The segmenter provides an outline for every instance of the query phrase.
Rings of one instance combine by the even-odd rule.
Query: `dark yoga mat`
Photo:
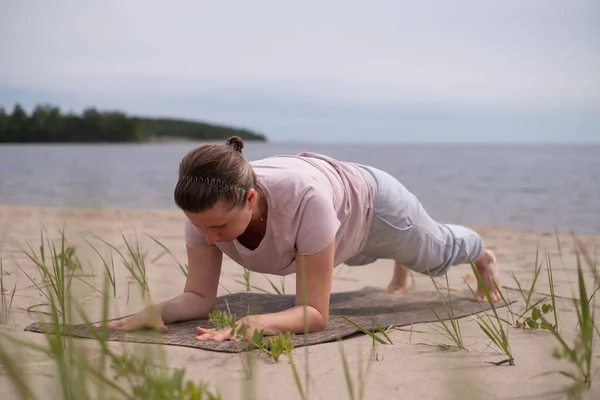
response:
[[[433,308],[442,319],[450,319],[448,312],[437,292],[414,292],[402,296],[386,293],[380,288],[366,287],[357,291],[331,293],[330,324],[325,331],[305,335],[297,333],[295,347],[311,345],[334,341],[361,332],[358,328],[341,317],[342,315],[369,330],[374,330],[371,315],[382,328],[439,321],[432,310]],[[108,340],[115,341],[161,344],[191,347],[216,351],[236,353],[245,350],[247,345],[242,342],[224,341],[196,341],[196,326],[212,327],[207,318],[168,324],[168,333],[163,334],[150,330],[142,330],[134,332],[126,332],[110,331]],[[217,299],[216,308],[227,311],[226,301],[231,311],[238,318],[248,314],[257,314],[281,311],[294,306],[294,295],[283,295],[247,292],[224,295]],[[455,311],[455,315],[459,318],[491,309],[489,304],[475,302],[469,291],[468,295],[452,294],[451,300]],[[62,334],[83,338],[94,338],[93,328],[85,324],[61,326]],[[26,327],[25,331],[44,333],[49,330],[50,325],[46,323],[33,323]],[[496,307],[506,306],[501,302],[497,302]]]

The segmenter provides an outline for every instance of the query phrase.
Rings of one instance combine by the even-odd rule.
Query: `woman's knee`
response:
[[[447,252],[442,251],[438,248],[427,246],[419,248],[413,247],[414,250],[411,255],[407,254],[396,261],[404,265],[414,271],[425,275],[429,275],[436,277],[443,275],[450,268],[452,261],[447,255]]]
[[[410,229],[402,245],[397,248],[395,260],[401,263],[416,272],[436,277],[445,274],[448,269],[455,264],[456,258],[456,250],[451,238],[444,232],[442,227],[436,224],[435,226],[415,226]]]
[[[438,277],[446,274],[451,267],[462,264],[468,263],[475,258],[479,256],[483,248],[483,242],[480,236],[462,226],[460,230],[446,229],[441,230],[445,233],[442,237],[435,235],[431,235],[428,231],[422,232],[421,239],[412,243],[412,247],[419,250],[414,253],[418,256],[413,258],[408,265],[412,265],[415,270],[434,277]],[[458,237],[456,233],[461,233]]]

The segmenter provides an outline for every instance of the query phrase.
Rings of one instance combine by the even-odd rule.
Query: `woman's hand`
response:
[[[106,326],[110,329],[121,331],[132,331],[143,328],[150,328],[155,329],[163,333],[167,333],[168,329],[156,307],[149,307],[131,316],[120,319],[107,322]],[[96,323],[93,327],[101,328],[104,323]]]
[[[207,328],[197,327],[197,335],[196,340],[228,341],[239,341],[240,339],[251,340],[255,330],[259,330],[264,329],[260,321],[260,316],[256,315],[257,316],[248,316],[241,319],[236,322],[235,335],[231,335],[232,328],[224,328],[219,330]],[[243,335],[239,335],[236,333],[242,331]]]

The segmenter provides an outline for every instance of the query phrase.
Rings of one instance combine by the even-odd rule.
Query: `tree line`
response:
[[[195,140],[224,140],[235,134],[245,140],[266,141],[266,136],[249,130],[199,122],[175,119],[161,118],[149,118],[129,116],[119,111],[100,111],[93,107],[87,107],[80,115],[72,112],[64,113],[57,107],[50,105],[38,105],[29,115],[18,102],[9,113],[0,106],[0,143],[47,143],[70,142],[85,143],[118,142],[141,142],[166,138],[181,138]]]

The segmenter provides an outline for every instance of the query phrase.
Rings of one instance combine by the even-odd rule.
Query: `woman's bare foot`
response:
[[[490,250],[484,249],[482,256],[474,263],[485,286],[488,290],[494,303],[500,299],[500,294],[498,290],[501,288],[499,269],[495,254]],[[484,289],[478,285],[476,293],[477,299],[483,302],[488,300]]]
[[[388,286],[386,291],[390,293],[403,294],[407,292],[409,288],[409,277],[410,273],[407,267],[395,261],[394,272],[393,276]]]

